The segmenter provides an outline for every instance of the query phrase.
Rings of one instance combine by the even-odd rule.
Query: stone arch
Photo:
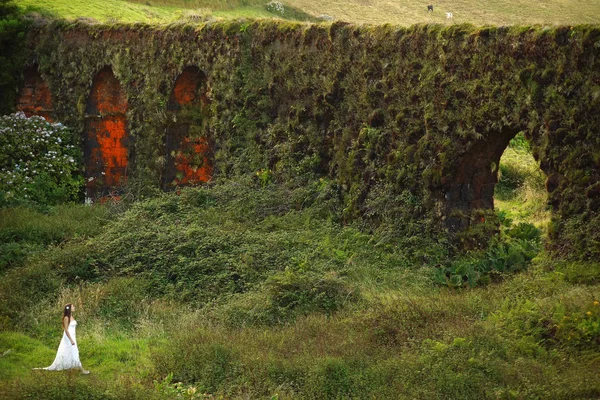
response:
[[[198,67],[188,65],[176,79],[167,106],[167,122],[165,138],[166,166],[163,176],[163,187],[170,188],[181,185],[196,184],[209,181],[212,177],[213,169],[210,154],[210,147],[206,133],[206,124],[209,107],[207,80],[205,75]]]
[[[97,73],[93,80],[90,94],[86,105],[85,118],[84,154],[86,171],[86,200],[92,200],[116,193],[118,189],[125,181],[127,175],[129,138],[128,138],[126,113],[128,106],[126,94],[118,80],[114,75],[110,66],[106,66]]]
[[[445,204],[446,226],[451,233],[462,232],[474,224],[485,222],[485,215],[474,215],[474,210],[489,211],[494,210],[494,199],[495,187],[498,182],[498,172],[500,160],[509,143],[518,133],[522,131],[522,127],[516,126],[505,126],[498,131],[488,135],[485,139],[475,141],[462,155],[457,162],[455,169],[442,189]]]
[[[24,112],[27,117],[37,115],[42,117],[51,122],[53,121],[53,99],[49,87],[40,74],[37,65],[33,65],[25,70],[23,86],[19,92],[17,103],[17,110]]]

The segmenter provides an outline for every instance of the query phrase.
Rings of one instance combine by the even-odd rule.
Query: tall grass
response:
[[[600,268],[596,265],[560,262],[546,255],[537,256],[530,268],[486,285],[464,290],[435,285],[434,272],[445,259],[429,242],[393,240],[361,231],[360,226],[344,226],[336,216],[337,205],[331,187],[317,185],[295,187],[241,180],[181,191],[142,201],[117,215],[102,210],[70,208],[52,210],[46,219],[56,212],[72,222],[64,227],[64,242],[26,260],[23,265],[0,273],[0,394],[0,398],[188,398],[276,398],[281,399],[386,398],[469,399],[492,398],[590,399],[600,396],[598,344],[600,340]],[[66,301],[77,304],[78,338],[83,365],[93,371],[89,377],[70,372],[50,374],[29,369],[51,364],[61,332],[59,315]],[[39,215],[30,210],[6,209],[7,226],[27,226]],[[68,218],[97,212],[110,222],[93,228],[88,218]],[[406,242],[421,248],[406,249]],[[35,234],[22,240],[38,240]]]
[[[547,204],[547,195],[544,183],[546,178],[530,151],[527,143],[520,133],[504,152],[500,161],[498,181],[495,191],[495,207],[515,222],[530,222],[545,231],[550,220],[550,210]]]
[[[99,233],[108,221],[108,210],[103,207],[87,207],[80,205],[65,205],[54,207],[48,212],[43,212],[35,209],[23,207],[5,209],[0,209],[0,272],[6,269],[23,265],[26,259],[43,251],[50,246],[55,246],[67,241],[77,239],[84,239]]]

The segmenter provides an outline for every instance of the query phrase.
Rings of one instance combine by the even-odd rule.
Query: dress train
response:
[[[50,366],[42,368],[33,368],[36,370],[46,370],[53,371],[73,369],[81,369],[84,373],[88,372],[83,370],[79,355],[76,338],[76,328],[77,323],[74,319],[69,324],[68,330],[71,337],[76,344],[72,345],[65,331],[60,342],[54,362]]]

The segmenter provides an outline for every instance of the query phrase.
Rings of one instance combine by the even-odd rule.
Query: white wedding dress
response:
[[[54,371],[78,368],[76,369],[82,369],[82,365],[80,361],[76,338],[76,328],[77,322],[73,319],[69,325],[68,330],[71,337],[76,345],[72,345],[65,331],[64,332],[54,361],[51,366],[43,368],[34,368],[39,369]]]

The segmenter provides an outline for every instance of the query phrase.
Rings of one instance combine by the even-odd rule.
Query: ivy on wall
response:
[[[432,232],[463,231],[471,226],[479,229],[488,217],[499,158],[511,137],[522,130],[548,178],[549,199],[554,211],[551,236],[554,250],[587,259],[600,259],[600,112],[600,28],[589,26],[565,27],[491,27],[419,25],[409,28],[386,26],[308,25],[269,21],[239,21],[190,25],[174,25],[160,28],[143,25],[89,25],[55,22],[31,32],[29,39],[30,63],[36,62],[54,97],[57,119],[84,133],[84,108],[96,73],[109,65],[127,93],[130,141],[130,180],[144,187],[159,187],[164,169],[166,108],[176,78],[189,66],[197,67],[206,77],[209,110],[199,134],[212,144],[214,175],[224,177],[270,169],[275,179],[300,182],[324,176],[338,180],[345,206],[345,219],[363,218],[366,224],[390,223],[402,229],[415,220],[424,221],[418,228]]]
[[[23,65],[25,61],[25,36],[27,29],[27,22],[20,17],[19,8],[14,4],[12,0],[0,0],[0,115],[7,114],[13,111],[16,97],[19,80],[23,73]]]

